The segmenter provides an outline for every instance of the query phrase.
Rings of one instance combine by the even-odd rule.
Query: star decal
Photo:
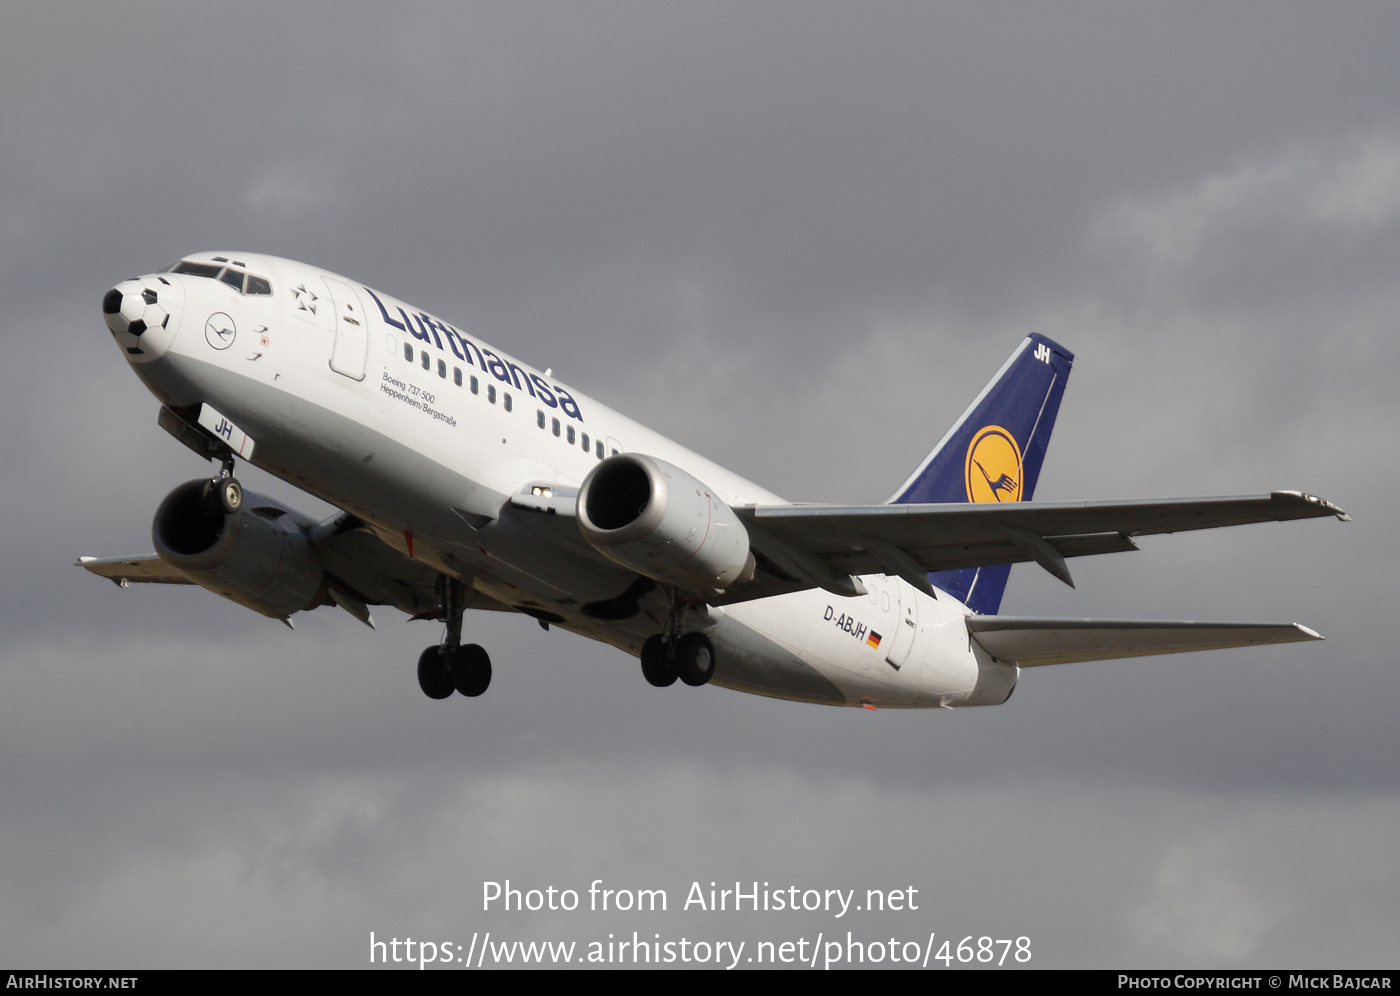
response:
[[[306,288],[303,283],[294,288],[293,292],[298,305],[299,310],[304,310],[309,311],[314,314],[316,313],[316,306],[317,296]]]

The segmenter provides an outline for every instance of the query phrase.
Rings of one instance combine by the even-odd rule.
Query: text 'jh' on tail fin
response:
[[[888,503],[1018,502],[1032,499],[1073,360],[1073,353],[1046,337],[1034,333],[1028,336]],[[929,573],[930,581],[980,614],[997,613],[1011,568],[1010,564]]]

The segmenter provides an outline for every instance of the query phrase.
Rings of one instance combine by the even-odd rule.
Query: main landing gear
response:
[[[234,467],[234,458],[231,452],[224,456],[219,476],[206,482],[201,493],[201,501],[206,511],[212,515],[231,515],[239,511],[243,502],[243,488],[233,475]]]
[[[420,656],[417,671],[420,688],[431,699],[447,699],[455,690],[466,697],[475,697],[484,693],[490,684],[492,672],[489,654],[477,644],[460,645],[462,620],[464,609],[464,586],[459,580],[444,576],[438,581],[447,627],[446,637],[442,644],[426,648]]]
[[[641,666],[644,677],[652,686],[665,687],[672,685],[678,678],[687,685],[698,687],[709,682],[715,671],[715,653],[712,641],[702,632],[691,632],[682,634],[687,602],[676,589],[667,589],[670,605],[664,631],[650,637],[644,642],[641,653]]]
[[[643,675],[650,684],[657,687],[667,687],[679,679],[685,684],[698,687],[709,682],[715,670],[715,653],[712,643],[704,633],[692,632],[682,636],[677,640],[667,640],[660,634],[652,635],[644,642],[641,654],[641,664]]]
[[[485,692],[490,683],[492,672],[489,656],[481,646],[473,644],[450,648],[443,645],[427,647],[420,656],[418,663],[418,679],[422,690],[429,698],[438,699],[448,698],[455,690],[468,697],[475,697]]]

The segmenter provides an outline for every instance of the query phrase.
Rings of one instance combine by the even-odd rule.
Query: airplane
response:
[[[106,325],[132,370],[159,401],[158,424],[220,471],[176,486],[154,512],[152,554],[78,559],[77,565],[118,583],[196,584],[291,627],[294,613],[335,605],[373,628],[372,606],[392,606],[414,619],[443,622],[443,637],[418,657],[417,680],[427,697],[480,696],[492,681],[491,656],[462,637],[467,610],[515,612],[638,656],[645,680],[655,687],[713,685],[783,699],[846,707],[953,708],[1004,704],[1024,667],[1318,639],[1322,636],[1300,624],[1038,618],[997,614],[1012,564],[1033,562],[1071,587],[1070,558],[1137,550],[1134,536],[1347,514],[1329,501],[1295,491],[1236,497],[1116,501],[1032,501],[1074,355],[1047,336],[1031,333],[887,502],[876,505],[794,504],[607,408],[546,370],[541,371],[421,309],[332,272],[264,254],[203,252],[108,290],[101,303]],[[241,458],[339,509],[321,522],[271,497],[244,490],[234,473]]]

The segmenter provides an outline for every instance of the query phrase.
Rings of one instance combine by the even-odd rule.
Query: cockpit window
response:
[[[272,290],[270,283],[267,279],[240,271],[234,268],[187,260],[182,260],[170,268],[168,272],[219,279],[234,289],[249,295],[272,295]]]
[[[210,264],[182,260],[169,271],[178,274],[186,274],[203,277],[217,277],[222,267]]]

